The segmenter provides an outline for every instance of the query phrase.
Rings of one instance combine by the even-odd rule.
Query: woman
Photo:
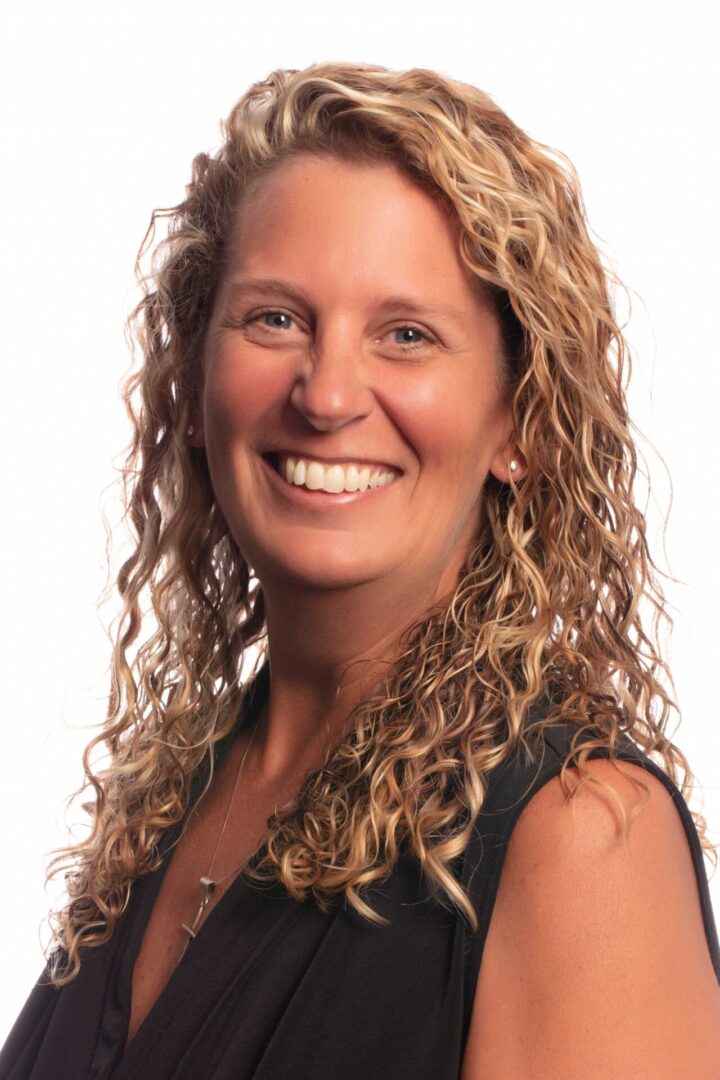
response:
[[[60,853],[49,873],[68,872],[69,903],[54,918],[55,948],[0,1056],[2,1078],[439,1078],[716,1077],[720,1068],[720,953],[702,858],[705,822],[688,810],[688,762],[664,733],[673,703],[656,676],[665,666],[641,623],[642,596],[666,613],[632,490],[637,464],[621,378],[627,350],[613,314],[608,277],[588,236],[578,181],[566,160],[528,138],[483,92],[430,71],[327,63],[273,74],[251,88],[230,113],[218,155],[196,157],[186,200],[167,213],[170,226],[133,319],[144,361],[125,389],[136,432],[126,471],[136,547],[117,578],[122,602],[107,723],[84,757],[96,798],[90,838]],[[88,752],[102,741],[110,752],[107,768],[92,771]],[[150,601],[157,625],[143,634],[143,600]]]

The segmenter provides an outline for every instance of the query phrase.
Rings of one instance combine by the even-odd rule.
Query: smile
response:
[[[369,496],[373,490],[390,486],[397,478],[399,473],[387,467],[354,462],[325,464],[319,461],[280,454],[263,455],[263,461],[276,479],[289,494],[301,498],[303,502],[344,503]]]

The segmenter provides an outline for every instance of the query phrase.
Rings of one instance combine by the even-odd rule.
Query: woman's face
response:
[[[303,154],[278,166],[237,208],[226,271],[217,293],[203,357],[202,413],[193,443],[205,445],[214,494],[241,551],[263,584],[272,579],[322,589],[382,580],[450,589],[479,525],[483,484],[490,469],[503,481],[508,478],[510,415],[498,385],[499,328],[457,255],[455,236],[443,208],[392,165],[352,165],[337,159]],[[285,480],[276,469],[289,458],[307,463]],[[391,482],[339,494],[336,489],[374,484],[378,469]],[[326,481],[332,492],[315,489]]]

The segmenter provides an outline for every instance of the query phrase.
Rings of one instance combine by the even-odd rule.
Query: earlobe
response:
[[[187,401],[187,418],[184,439],[187,444],[196,447],[204,447],[203,410],[204,380],[204,367],[201,362],[195,369],[190,390]]]
[[[187,425],[185,433],[185,441],[190,445],[196,447],[200,447],[204,446],[204,440],[202,426],[191,419]]]
[[[516,482],[524,476],[527,470],[526,462],[523,457],[518,451],[506,450],[497,454],[490,468],[491,473],[502,483]]]

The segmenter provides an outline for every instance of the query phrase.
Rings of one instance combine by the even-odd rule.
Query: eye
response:
[[[278,309],[265,309],[255,313],[245,320],[246,323],[251,323],[268,317],[276,321],[272,323],[265,322],[261,323],[263,329],[285,329],[288,321],[291,323],[295,320],[287,313]],[[276,320],[286,320],[284,324]]]
[[[430,342],[429,336],[422,330],[412,325],[402,325],[394,328],[391,332],[398,333],[419,335],[424,340],[420,341],[411,341],[405,340],[396,343],[401,345],[408,350],[414,350],[422,348],[426,344]]]
[[[241,325],[247,325],[258,322],[261,329],[270,331],[291,329],[290,324],[296,323],[294,317],[280,309],[266,309],[257,311],[243,319]],[[427,332],[411,324],[400,324],[388,332],[405,335],[405,340],[396,340],[395,344],[401,345],[405,352],[421,350],[433,341]],[[415,335],[416,340],[407,340],[407,334]]]

